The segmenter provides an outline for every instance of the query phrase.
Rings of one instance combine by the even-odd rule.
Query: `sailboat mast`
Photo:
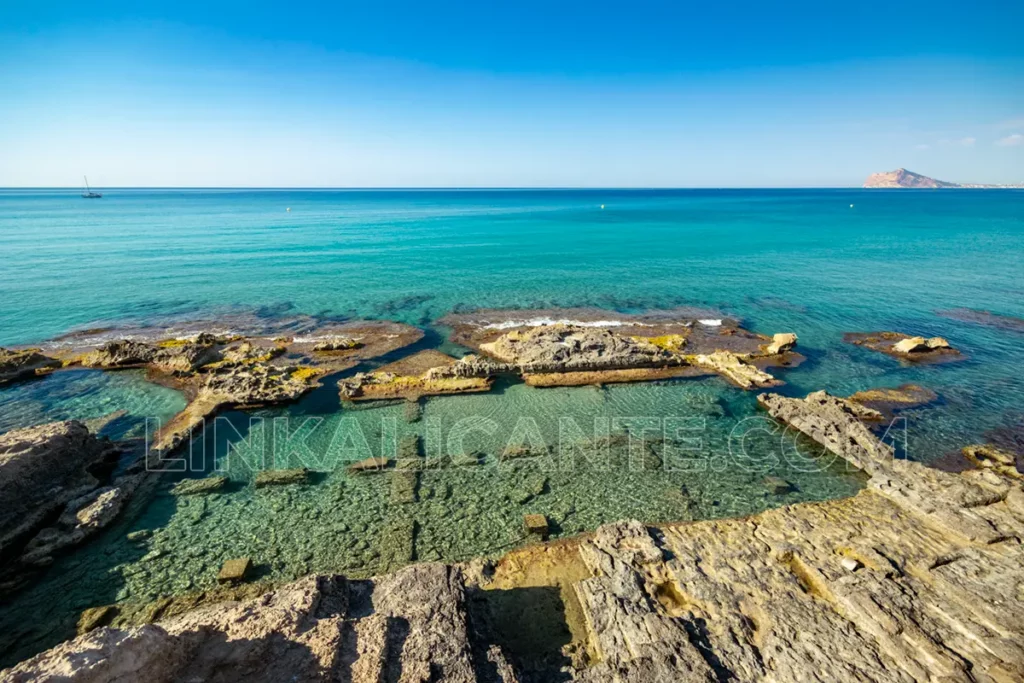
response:
[[[85,182],[86,192],[90,192],[91,191],[88,184],[87,177],[85,176],[83,176],[84,182]]]

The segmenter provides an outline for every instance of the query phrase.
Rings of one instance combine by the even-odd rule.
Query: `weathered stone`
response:
[[[43,374],[61,366],[60,361],[46,356],[38,349],[9,350],[4,348],[0,348],[0,385],[10,382],[33,377]]]
[[[789,351],[796,346],[798,339],[797,335],[793,333],[776,333],[773,337],[772,342],[765,347],[765,353],[769,355],[775,355]]]
[[[88,367],[110,368],[140,365],[150,362],[156,355],[157,349],[148,344],[125,339],[124,340],[112,341],[85,355],[81,360],[82,364]]]
[[[354,339],[348,337],[335,335],[326,337],[316,342],[312,349],[317,352],[334,352],[352,350],[360,347],[361,343]]]
[[[216,475],[195,479],[185,479],[177,483],[171,490],[171,494],[178,496],[198,495],[216,492],[222,490],[228,482],[228,477],[221,475]]]
[[[244,557],[225,561],[218,574],[217,579],[219,583],[227,583],[240,582],[245,580],[246,576],[251,569],[252,563],[250,558]]]
[[[760,394],[757,401],[775,418],[790,425],[859,468],[871,474],[887,466],[894,458],[893,448],[874,435],[862,420],[882,418],[878,412],[847,400],[831,396],[823,391],[810,393],[805,399],[787,398],[777,394]]]
[[[305,468],[297,468],[295,469],[273,470],[263,470],[257,473],[253,483],[255,488],[260,488],[271,486],[297,484],[307,483],[309,478],[309,470]]]
[[[88,470],[110,454],[110,446],[95,438],[81,422],[67,421],[7,432],[0,436],[0,513],[0,551],[6,551],[13,545],[30,537],[50,518],[67,504],[94,489],[99,483]]]
[[[715,353],[698,355],[693,358],[693,363],[698,366],[704,367],[722,375],[740,387],[746,389],[774,386],[781,383],[769,374],[745,362],[734,353],[727,351],[716,351]]]

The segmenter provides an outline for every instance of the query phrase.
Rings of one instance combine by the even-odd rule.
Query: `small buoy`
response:
[[[854,208],[854,204],[850,204],[850,208]]]
[[[605,207],[605,205],[603,204],[599,207],[603,210]]]
[[[286,212],[290,212],[292,208],[288,207],[286,208]]]

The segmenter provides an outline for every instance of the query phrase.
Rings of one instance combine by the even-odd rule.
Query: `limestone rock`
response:
[[[531,328],[525,331],[512,330],[491,343],[481,344],[481,349],[501,361],[515,365],[522,372],[557,372],[623,368],[652,367],[683,363],[680,357],[643,339],[623,336],[601,328],[564,324],[555,324]]]
[[[14,431],[0,435],[0,516],[0,550],[5,551],[20,539],[26,539],[41,527],[43,523],[70,502],[95,488],[99,483],[88,470],[109,455],[109,445],[95,438],[81,422],[65,421]]]
[[[157,353],[157,349],[148,344],[127,339],[112,341],[85,355],[82,359],[82,364],[88,367],[111,368],[141,365],[152,361]]]
[[[737,354],[727,351],[717,351],[711,354],[702,354],[695,356],[693,360],[694,364],[711,370],[724,376],[742,388],[749,389],[774,386],[781,383],[771,375],[743,361]]]
[[[210,375],[203,390],[220,397],[231,403],[243,405],[274,403],[294,400],[314,386],[317,372],[305,372],[303,368],[278,366],[262,363],[257,363],[214,372]]]
[[[885,444],[864,424],[864,420],[876,420],[882,418],[878,412],[850,401],[832,396],[823,391],[810,393],[805,399],[788,398],[772,393],[758,395],[758,402],[773,417],[792,426],[836,454],[869,473],[873,473],[889,465],[895,456],[891,446]]]
[[[798,338],[796,334],[792,333],[776,333],[773,337],[772,342],[765,347],[765,353],[769,355],[775,355],[789,351],[796,346]]]
[[[22,379],[33,377],[59,367],[61,363],[57,360],[44,355],[37,349],[12,350],[0,348],[0,385]]]
[[[349,337],[341,336],[328,336],[316,342],[312,349],[317,352],[333,352],[350,350],[358,348],[362,345],[357,341]]]
[[[246,557],[228,560],[222,566],[218,574],[217,579],[218,583],[231,583],[244,581],[252,566],[251,559]]]

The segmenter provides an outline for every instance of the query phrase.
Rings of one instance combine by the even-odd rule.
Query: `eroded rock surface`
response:
[[[847,333],[844,337],[844,341],[887,354],[900,359],[915,362],[944,362],[963,359],[965,357],[945,339],[941,337],[926,338],[897,332],[885,331],[866,333]]]
[[[482,648],[471,641],[467,619],[466,592],[461,569],[440,564],[422,564],[370,581],[351,582],[339,576],[311,576],[250,601],[216,605],[149,625],[127,629],[99,628],[3,672],[4,680],[13,682],[69,680],[110,683],[121,681],[286,681],[437,681],[470,682],[480,680],[511,682],[518,680],[498,647]]]
[[[42,354],[39,349],[31,349],[13,350],[0,348],[0,385],[19,380],[34,377],[60,367],[60,361]]]
[[[81,422],[65,421],[0,434],[0,515],[0,556],[7,553],[11,545],[31,534],[69,502],[93,490],[100,482],[88,471],[109,455],[109,445],[95,438]]]

